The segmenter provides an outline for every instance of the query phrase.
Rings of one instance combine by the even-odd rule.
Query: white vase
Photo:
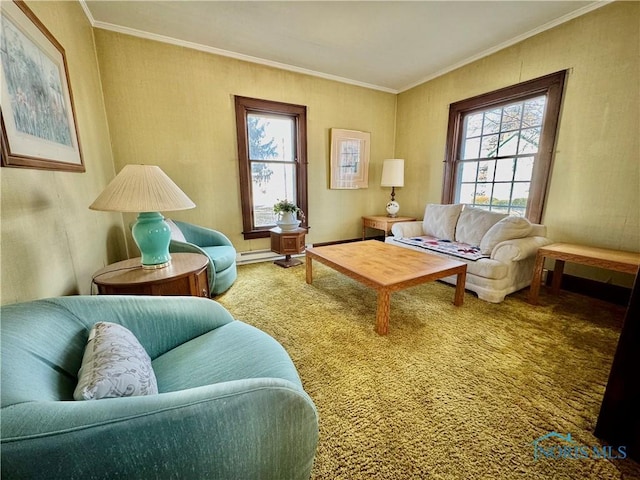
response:
[[[283,231],[290,231],[294,230],[298,227],[301,222],[300,220],[297,220],[297,215],[292,212],[283,212],[279,214],[279,218],[276,223],[279,228]]]

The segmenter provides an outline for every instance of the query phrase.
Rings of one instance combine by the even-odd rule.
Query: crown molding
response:
[[[386,93],[397,94],[398,90],[386,87],[371,84],[351,79],[278,62],[229,51],[192,42],[182,40],[171,37],[130,28],[95,20],[86,4],[86,0],[78,0],[83,9],[93,28],[97,28],[133,36],[159,42],[192,49],[204,52],[279,69],[316,77],[365,88],[381,91]]]
[[[516,44],[526,39],[574,19],[611,3],[616,0],[601,0],[588,5],[569,14],[565,15],[545,24],[484,51],[454,64],[397,90],[401,93],[469,64]]]
[[[95,20],[93,16],[86,3],[86,0],[78,0],[79,3],[84,12],[92,27],[95,26]]]
[[[96,21],[89,9],[85,0],[78,0],[92,27],[111,31],[159,42],[192,49],[208,53],[288,71],[365,88],[393,94],[399,94],[469,64],[516,44],[524,40],[609,4],[616,0],[598,0],[582,8],[554,20],[484,51],[456,63],[401,88],[397,89],[376,85],[283,63],[264,59],[174,38],[104,22]]]

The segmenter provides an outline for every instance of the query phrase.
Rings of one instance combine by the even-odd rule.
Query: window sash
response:
[[[541,221],[551,168],[563,89],[566,74],[566,70],[455,103],[450,105],[443,183],[442,203],[455,203],[462,164],[470,161],[491,160],[534,156],[533,168],[529,195],[526,207],[526,217],[535,224]],[[547,98],[543,115],[538,152],[462,159],[460,154],[465,140],[470,140],[465,135],[464,117],[493,109],[499,109],[520,102],[524,103],[543,95]],[[527,128],[536,128],[540,125],[527,125]],[[499,132],[499,124],[496,133],[508,133],[507,131]],[[479,134],[470,138],[478,138]]]
[[[269,230],[276,224],[264,225],[266,212],[262,212],[259,219],[254,211],[254,201],[252,169],[252,164],[261,163],[285,166],[292,165],[295,173],[294,189],[295,193],[294,198],[290,198],[305,212],[305,219],[301,226],[308,228],[307,179],[306,107],[302,106],[245,97],[235,96],[235,102],[241,201],[243,217],[243,234],[245,239],[266,238],[270,236]],[[255,159],[249,157],[248,115],[255,115],[278,118],[287,117],[293,121],[293,149],[292,162],[284,159]]]

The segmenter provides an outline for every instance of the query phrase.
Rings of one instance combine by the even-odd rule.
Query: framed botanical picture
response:
[[[2,136],[1,142],[2,166],[83,172],[85,169],[79,142],[73,101],[64,49],[27,6],[21,1],[4,1],[0,2],[1,13],[0,44],[1,65],[0,74],[0,105]]]
[[[368,132],[331,128],[331,179],[330,188],[335,189],[351,189],[368,188],[368,173],[370,149],[370,133]]]

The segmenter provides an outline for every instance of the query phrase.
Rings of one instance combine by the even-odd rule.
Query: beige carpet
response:
[[[314,285],[305,284],[305,265],[284,269],[269,263],[240,266],[238,280],[228,292],[216,299],[236,317],[269,333],[284,345],[297,367],[305,388],[316,404],[320,417],[320,438],[312,479],[589,479],[640,478],[640,466],[631,460],[577,459],[534,459],[534,439],[550,432],[569,433],[577,444],[587,446],[600,445],[593,433],[625,311],[622,307],[566,292],[553,298],[543,290],[538,308],[526,303],[526,290],[510,296],[502,304],[488,304],[467,291],[463,307],[452,306],[454,288],[438,282],[392,293],[390,335],[383,337],[374,332],[376,292],[314,261]]]

